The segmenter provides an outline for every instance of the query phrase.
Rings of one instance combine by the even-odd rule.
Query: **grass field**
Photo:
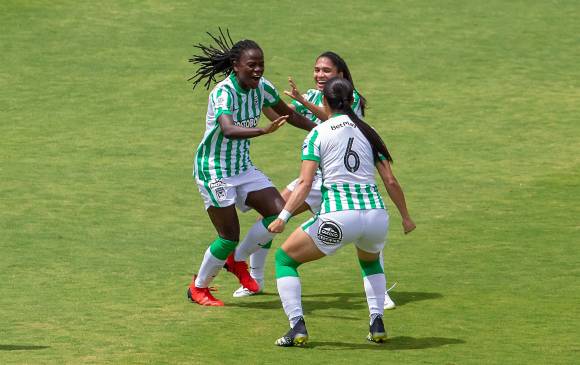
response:
[[[0,364],[355,364],[573,364],[580,355],[580,66],[580,4],[576,1],[338,1],[323,6],[305,1],[283,2],[257,1],[233,7],[227,1],[110,1],[98,2],[2,0],[0,12]],[[273,254],[268,260],[267,295],[234,300],[235,279],[225,272],[216,279],[225,308],[202,308],[185,301],[185,288],[215,234],[191,176],[193,148],[203,133],[208,92],[200,88],[194,92],[186,81],[192,70],[186,59],[193,53],[192,43],[209,41],[204,32],[217,30],[217,24],[231,28],[234,39],[254,38],[266,53],[266,76],[282,91],[290,74],[304,91],[312,85],[311,70],[316,55],[331,48],[348,60],[358,88],[369,101],[367,120],[379,130],[395,157],[395,169],[418,227],[411,236],[403,236],[398,213],[390,203],[393,223],[386,251],[388,282],[399,282],[392,295],[399,308],[385,314],[390,340],[382,346],[366,342],[367,308],[353,248],[327,259],[301,267],[305,310],[312,342],[306,349],[280,349],[272,342],[288,328],[273,281]],[[275,134],[253,141],[252,159],[280,188],[297,176],[303,132],[287,126]],[[241,216],[243,232],[254,222],[254,213]]]

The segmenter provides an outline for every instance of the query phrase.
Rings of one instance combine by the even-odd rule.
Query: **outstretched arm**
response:
[[[301,172],[294,190],[285,205],[283,210],[278,217],[278,218],[271,223],[268,228],[269,231],[275,233],[281,233],[284,229],[286,223],[294,211],[303,204],[311,190],[313,179],[319,164],[317,161],[305,160],[302,163]]]
[[[287,121],[291,124],[296,127],[309,131],[315,127],[316,127],[316,124],[296,112],[291,108],[283,101],[281,99],[278,103],[272,106],[272,109],[279,115],[284,115],[288,116]]]
[[[417,227],[411,218],[407,209],[406,203],[403,191],[396,178],[393,174],[389,162],[385,160],[378,162],[376,165],[377,169],[391,200],[394,202],[402,218],[402,223],[405,234],[409,233]]]
[[[265,107],[262,109],[262,113],[271,121],[277,120],[276,119],[280,116],[270,107]],[[295,110],[295,106],[291,104],[286,104],[293,110]]]
[[[247,139],[275,132],[279,128],[283,125],[288,117],[288,115],[283,115],[267,125],[265,128],[248,128],[236,126],[231,115],[227,114],[223,114],[218,117],[218,120],[224,137],[231,139]]]

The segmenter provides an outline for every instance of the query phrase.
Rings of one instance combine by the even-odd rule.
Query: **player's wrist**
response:
[[[283,223],[287,223],[292,216],[292,213],[285,209],[284,209],[279,213],[278,218],[279,219],[283,221],[285,222]]]

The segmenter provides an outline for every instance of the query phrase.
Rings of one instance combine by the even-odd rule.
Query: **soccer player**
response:
[[[217,232],[218,236],[206,250],[200,269],[188,288],[187,295],[192,302],[209,306],[223,306],[223,302],[212,296],[208,286],[224,265],[226,259],[238,244],[240,231],[236,205],[242,212],[253,208],[265,218],[255,224],[265,228],[278,214],[282,209],[284,201],[269,179],[253,165],[250,156],[250,138],[261,136],[274,132],[286,121],[299,128],[310,130],[316,125],[291,109],[282,101],[273,85],[263,77],[264,69],[264,53],[255,41],[241,40],[234,44],[228,32],[226,36],[221,29],[217,37],[209,34],[218,46],[197,45],[203,54],[194,56],[189,60],[199,67],[192,79],[194,89],[203,79],[207,89],[216,74],[223,74],[226,78],[217,84],[210,93],[206,120],[206,131],[195,155],[194,164],[194,176],[209,216]],[[230,268],[243,286],[258,291],[258,284],[249,275],[244,261]],[[257,127],[262,107],[270,107],[280,116],[264,128]]]
[[[379,256],[384,247],[388,228],[389,217],[375,183],[374,168],[376,167],[390,197],[401,214],[404,232],[408,233],[416,228],[408,212],[403,192],[390,168],[391,157],[384,143],[375,130],[359,118],[352,110],[353,88],[348,79],[334,78],[326,82],[323,91],[325,104],[333,116],[312,130],[306,138],[302,148],[302,165],[300,175],[295,188],[281,213],[269,226],[269,231],[281,234],[287,221],[302,204],[309,193],[316,170],[320,167],[322,175],[322,203],[320,212],[294,231],[276,252],[276,274],[278,291],[291,328],[287,333],[276,341],[277,346],[302,346],[309,340],[301,303],[301,286],[297,269],[300,265],[332,254],[348,243],[355,243],[364,281],[364,286],[370,313],[369,333],[367,339],[374,342],[385,342],[386,333],[382,319],[386,282]]]
[[[365,113],[366,99],[355,88],[351,73],[347,64],[341,56],[331,51],[327,51],[318,56],[315,62],[313,73],[315,88],[309,90],[302,96],[293,80],[289,79],[291,91],[285,93],[293,99],[289,106],[318,125],[330,117],[324,108],[322,103],[323,95],[322,91],[326,82],[333,77],[346,78],[353,86],[353,97],[352,110],[359,118],[363,118]],[[259,293],[264,289],[264,271],[265,263],[272,241],[264,242],[257,240],[251,229],[248,234],[236,248],[233,261],[244,261],[250,256],[250,274],[259,284]],[[310,192],[303,205],[296,210],[295,216],[309,210],[314,213],[319,212],[321,200],[321,174],[317,173]],[[257,293],[242,286],[234,292],[233,297],[241,297],[253,295]],[[298,180],[294,180],[281,193],[282,197],[287,201]],[[384,309],[395,309],[395,303],[385,291]],[[280,116],[269,108],[265,108],[264,113],[270,120],[274,120]],[[380,263],[383,265],[382,252]]]

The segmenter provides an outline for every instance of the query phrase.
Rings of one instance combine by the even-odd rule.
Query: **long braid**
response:
[[[212,39],[217,46],[211,45],[207,46],[200,43],[193,47],[200,49],[202,53],[201,55],[194,55],[188,61],[199,66],[196,72],[188,81],[193,81],[193,90],[203,80],[205,79],[204,85],[206,89],[210,88],[212,82],[217,82],[215,76],[220,73],[226,78],[233,70],[234,62],[239,61],[242,51],[249,49],[261,49],[257,43],[251,40],[242,40],[234,43],[227,28],[225,32],[219,27],[219,35],[215,36],[207,31],[207,33]]]
[[[355,112],[351,109],[351,104],[353,100],[353,87],[351,83],[344,78],[335,77],[326,82],[323,92],[327,102],[331,109],[339,111],[347,115],[361,131],[372,147],[372,151],[375,162],[379,162],[381,154],[388,162],[393,162],[392,157],[387,148],[384,142],[377,132],[369,125],[357,116]]]

